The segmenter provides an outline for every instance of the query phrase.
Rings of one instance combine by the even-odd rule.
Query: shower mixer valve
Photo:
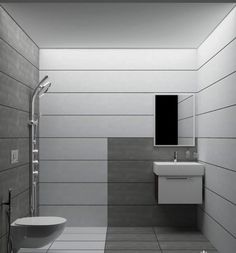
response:
[[[33,170],[33,175],[36,176],[38,176],[39,172],[35,170],[34,172]]]

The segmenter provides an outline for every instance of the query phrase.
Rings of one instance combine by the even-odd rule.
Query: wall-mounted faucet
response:
[[[8,193],[8,201],[4,201],[3,200],[2,205],[6,205],[10,207],[8,208],[11,208],[11,202],[12,196],[11,198],[12,194],[12,190],[13,189],[9,188]]]
[[[174,153],[174,162],[177,162],[178,160],[178,152],[176,150]]]

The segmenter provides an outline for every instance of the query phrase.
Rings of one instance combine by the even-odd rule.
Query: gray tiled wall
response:
[[[0,202],[7,200],[9,187],[13,189],[13,204],[12,221],[19,217],[26,216],[29,212],[29,132],[28,128],[29,112],[29,104],[32,91],[38,80],[38,66],[39,52],[38,48],[7,13],[0,5]],[[6,207],[1,207],[0,212],[0,253],[6,253],[7,224]],[[15,164],[10,164],[10,151],[13,149],[19,149],[19,162]]]
[[[192,155],[196,151],[196,147],[189,148],[181,147],[165,147],[159,148],[153,147],[153,138],[108,138],[108,225],[113,226],[196,226],[196,206],[192,205],[157,205],[155,199],[155,187],[153,169],[153,161],[168,161],[173,160],[174,151],[178,151],[178,158],[183,161],[186,160],[185,155],[186,150],[189,149]]]

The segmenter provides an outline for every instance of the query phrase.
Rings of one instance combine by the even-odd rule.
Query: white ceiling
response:
[[[233,7],[233,3],[3,3],[5,8],[41,48],[66,48],[70,47],[103,48],[188,48],[196,48],[212,31],[217,26]]]

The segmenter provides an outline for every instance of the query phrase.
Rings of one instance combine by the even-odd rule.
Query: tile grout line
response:
[[[47,253],[49,252],[51,247],[54,243],[56,240],[54,240],[50,245],[46,252]]]
[[[13,46],[7,41],[3,38],[0,37],[0,40],[2,40],[4,44],[5,43],[7,45],[19,55],[23,58],[29,63],[32,65],[30,66],[32,66],[39,71],[39,68],[35,65],[33,65],[35,64],[31,62],[27,57],[22,54],[24,53],[19,52],[18,49],[17,49]]]
[[[232,169],[224,167],[219,165],[204,161],[200,159],[199,158],[199,162],[201,162],[212,166],[215,167],[225,170],[232,172],[235,172],[236,174],[236,171]]]
[[[206,61],[200,66],[199,67],[197,70],[198,71],[213,59],[219,54],[233,42],[235,41],[236,37],[235,37],[231,40],[218,51]]]
[[[108,226],[107,224],[106,231],[105,242],[104,247],[104,251],[103,252],[105,253],[106,251],[107,242],[108,230]],[[108,216],[108,215],[107,214],[107,216]],[[108,217],[107,218],[108,220]]]
[[[154,227],[152,227],[153,231],[157,241],[158,245],[160,249],[160,252],[162,253],[163,252],[161,246],[157,235]]]
[[[215,109],[207,111],[201,113],[197,113],[196,116],[197,117],[201,116],[202,115],[209,114],[214,112],[221,111],[226,109],[231,108],[236,106],[235,102],[234,104],[229,105],[225,106]]]
[[[24,82],[19,80],[15,77],[11,76],[11,75],[1,70],[0,69],[0,73],[1,73],[9,78],[14,80],[26,88],[30,89],[31,91],[35,89],[33,88],[29,85],[25,83]]]
[[[21,112],[25,113],[29,115],[30,111],[28,111],[21,109],[17,107],[12,106],[0,103],[0,107],[2,107],[15,110],[19,112]]]
[[[231,72],[228,74],[224,76],[219,79],[218,79],[212,83],[208,85],[203,88],[202,88],[195,93],[198,94],[216,85],[220,85],[219,83],[225,79],[236,73],[236,71],[232,71],[234,72]]]
[[[187,94],[191,93],[196,94],[199,92],[195,91],[191,91],[187,92],[181,91],[164,92],[156,91],[73,91],[48,91],[46,95],[49,96],[47,95],[64,94],[68,94],[72,95],[77,94],[120,94],[118,95],[123,94],[153,94],[153,95],[157,93],[160,94],[177,94],[175,93],[182,94]]]
[[[235,7],[235,3],[233,6],[229,11],[224,17],[215,27],[208,35],[197,47],[198,50],[202,44],[206,42],[211,35],[215,32],[218,27],[222,24],[224,20],[226,20],[227,17],[232,13],[236,6]]]
[[[19,29],[20,27],[20,29],[32,43],[36,46],[38,50],[40,49],[38,45],[36,43],[26,32],[21,26],[13,17],[3,5],[2,4],[4,3],[1,3],[0,6],[1,7],[4,12],[5,10],[5,12],[10,18],[17,26]]]
[[[195,72],[198,70],[196,69],[156,69],[152,68],[148,69],[142,68],[131,68],[123,69],[119,68],[109,69],[102,68],[100,69],[96,68],[90,69],[89,68],[85,69],[80,69],[82,68],[77,69],[73,68],[75,69],[39,69],[40,72],[78,72],[86,71],[103,72],[141,72],[162,72]]]

